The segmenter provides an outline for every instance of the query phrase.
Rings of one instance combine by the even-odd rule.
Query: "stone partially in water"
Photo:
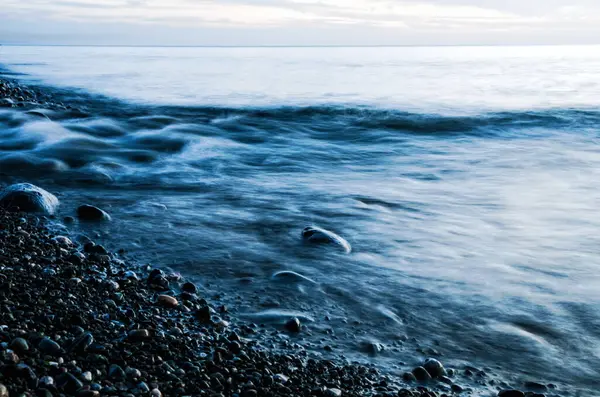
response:
[[[294,318],[285,323],[285,329],[291,332],[295,333],[299,333],[301,330],[301,324],[299,319],[298,318]]]
[[[20,183],[5,188],[0,194],[0,207],[7,209],[18,209],[25,212],[42,213],[48,215],[52,215],[56,212],[59,202],[55,196],[43,189],[28,183]]]
[[[441,362],[435,359],[431,358],[430,358],[425,361],[425,362],[423,366],[431,376],[433,378],[438,378],[447,375],[446,371],[444,367]]]
[[[103,210],[97,207],[89,205],[82,205],[77,208],[77,215],[80,219],[88,221],[110,221],[111,219],[110,215]]]
[[[338,235],[334,233],[324,229],[314,226],[310,226],[305,228],[302,232],[302,238],[304,242],[312,244],[327,244],[336,245],[342,248],[347,253],[351,253],[351,246],[345,239]]]
[[[417,367],[413,369],[412,373],[418,381],[423,382],[427,382],[431,380],[431,376],[427,370],[423,367]]]

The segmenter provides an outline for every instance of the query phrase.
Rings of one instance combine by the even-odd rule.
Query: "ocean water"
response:
[[[196,277],[208,295],[221,291],[240,298],[233,312],[242,317],[264,319],[288,311],[301,312],[311,330],[299,339],[312,353],[370,362],[399,373],[433,354],[449,366],[475,365],[517,388],[526,380],[558,384],[561,395],[600,395],[600,129],[600,47],[576,47],[297,48],[190,48],[0,47],[0,61],[10,77],[39,85],[79,111],[48,111],[46,119],[17,110],[0,110],[0,180],[4,183],[28,180],[60,194],[63,216],[84,202],[104,207],[115,219],[107,225],[76,225],[71,228],[113,248],[124,248],[134,257]],[[338,233],[353,246],[349,255],[333,246],[316,248],[303,245],[299,233],[312,224]],[[293,270],[311,280],[272,277],[281,270]],[[365,353],[365,344],[377,342],[385,348],[375,356]],[[494,391],[494,385],[476,385],[471,386]]]

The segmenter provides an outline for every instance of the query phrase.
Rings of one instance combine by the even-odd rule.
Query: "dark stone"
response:
[[[197,319],[202,322],[205,323],[209,323],[211,320],[211,312],[209,307],[207,306],[203,306],[197,310],[195,314]]]
[[[83,387],[83,383],[76,378],[76,377],[69,373],[63,373],[56,377],[56,386],[61,390],[69,394],[74,394]]]
[[[50,193],[34,185],[27,183],[22,183],[9,186],[0,192],[0,207],[10,210],[18,210],[26,212],[41,213],[48,215],[54,215],[59,204],[58,199]]]
[[[188,282],[184,284],[183,284],[181,288],[182,291],[185,292],[192,294],[196,294],[197,292],[197,288],[195,284]]]
[[[97,207],[89,205],[82,205],[77,208],[77,215],[80,219],[88,221],[107,221],[111,220],[110,215],[101,209]]]
[[[403,380],[407,382],[413,382],[417,381],[417,379],[413,373],[409,372],[405,372],[403,375]]]
[[[294,318],[285,323],[285,329],[291,332],[298,333],[301,331],[301,324],[299,319],[298,318]]]
[[[310,226],[303,229],[302,234],[302,238],[304,242],[312,244],[330,244],[337,245],[342,248],[343,248],[346,253],[351,253],[351,247],[349,243],[344,239],[340,236],[334,233],[324,229],[314,226]]]
[[[425,362],[423,366],[431,376],[433,378],[438,378],[442,376],[446,376],[447,374],[445,369],[442,363],[435,359],[431,358],[430,358],[425,361]]]
[[[59,344],[49,338],[46,337],[41,340],[38,346],[39,350],[46,354],[53,355],[61,354],[62,350]]]
[[[418,381],[423,382],[427,382],[431,380],[431,376],[427,370],[423,367],[417,367],[413,369],[412,373]]]
[[[16,338],[11,341],[9,348],[13,350],[19,354],[22,354],[28,351],[29,351],[29,346],[26,340],[22,338]]]
[[[79,353],[85,352],[88,348],[94,341],[93,335],[91,333],[87,332],[78,337],[73,343],[68,350]]]
[[[113,364],[109,367],[108,374],[109,378],[116,380],[124,380],[126,376],[125,372],[119,365]]]

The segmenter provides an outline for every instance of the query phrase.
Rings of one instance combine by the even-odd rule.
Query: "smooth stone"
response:
[[[402,376],[404,381],[409,382],[413,382],[417,381],[417,379],[413,373],[409,372],[405,372]]]
[[[176,298],[166,295],[159,295],[157,299],[157,303],[165,307],[172,308],[176,308],[179,304]]]
[[[427,382],[431,380],[431,376],[427,370],[423,367],[415,367],[412,372],[416,379],[421,382]]]
[[[103,210],[97,207],[90,205],[82,205],[77,208],[77,214],[78,218],[88,221],[108,221],[112,219],[109,214]]]
[[[324,229],[314,226],[310,226],[303,229],[302,234],[302,239],[306,242],[312,244],[331,244],[340,246],[347,253],[351,253],[351,247],[349,243],[342,237],[334,233]]]
[[[42,387],[45,387],[54,385],[54,380],[52,377],[48,376],[43,376],[45,377],[40,378],[39,383]]]
[[[59,344],[49,338],[46,337],[41,340],[38,346],[38,349],[44,353],[52,355],[58,354],[62,352],[62,350]]]
[[[136,330],[131,330],[128,334],[128,339],[135,341],[139,341],[147,339],[150,337],[149,331],[145,329],[134,329]]]
[[[521,392],[523,391],[515,390],[503,390],[498,393],[498,397],[525,397],[525,393]]]
[[[195,315],[198,320],[204,323],[209,323],[211,320],[211,312],[209,307],[207,306],[203,306],[196,311]]]
[[[446,376],[447,374],[445,369],[441,362],[437,360],[432,358],[428,358],[423,365],[423,366],[431,376],[433,378],[438,378],[442,376]]]
[[[109,367],[108,374],[109,378],[117,380],[124,380],[126,376],[125,372],[119,365],[113,364]]]
[[[152,397],[162,397],[162,393],[157,389],[153,389],[150,393]]]
[[[29,351],[29,345],[25,339],[21,338],[14,338],[9,345],[9,348],[13,350],[19,354],[22,354],[28,351]]]
[[[278,383],[284,384],[288,382],[289,379],[290,378],[282,374],[277,374],[273,376],[273,380]]]
[[[340,389],[334,388],[328,388],[325,392],[325,396],[330,397],[340,397],[342,396],[342,392]]]
[[[301,331],[301,324],[299,319],[298,318],[294,318],[289,320],[289,321],[285,323],[285,329],[291,332],[298,333]]]
[[[96,397],[100,396],[100,392],[95,390],[81,390],[75,395],[78,397]]]
[[[86,351],[89,346],[91,346],[94,341],[93,335],[91,333],[87,332],[80,336],[74,341],[69,350],[72,351],[78,352],[82,352]]]
[[[67,248],[71,247],[73,246],[73,242],[67,237],[63,236],[57,236],[52,239],[56,242],[61,246]]]
[[[197,293],[197,288],[195,284],[188,282],[187,282],[182,285],[181,290],[188,293],[193,294]]]
[[[18,207],[20,211],[38,213],[42,213],[48,215],[52,215],[56,212],[59,202],[55,196],[43,189],[28,183],[21,183],[9,186],[0,192],[0,207],[9,209]]]
[[[138,369],[130,367],[128,367],[125,369],[125,373],[129,379],[137,379],[141,377],[142,375],[140,371]]]
[[[64,391],[70,394],[74,394],[83,387],[83,383],[76,378],[70,373],[61,373],[56,379],[56,384],[59,389]]]
[[[93,380],[93,376],[91,372],[89,371],[87,371],[81,374],[81,376],[82,380],[88,383],[91,383]]]

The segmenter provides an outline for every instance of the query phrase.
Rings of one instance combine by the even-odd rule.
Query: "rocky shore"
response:
[[[384,373],[372,366],[313,358],[301,345],[296,345],[294,337],[308,331],[299,319],[290,317],[283,327],[242,321],[233,314],[236,308],[229,307],[235,300],[206,295],[194,283],[163,267],[132,262],[121,252],[112,252],[89,239],[74,239],[68,228],[56,229],[58,198],[32,185],[19,184],[0,189],[0,382],[0,396],[258,396],[442,396],[459,395],[518,397],[555,397],[561,395],[555,386],[532,382],[522,385],[527,392],[512,389],[508,384],[489,378],[484,370],[468,366],[455,369],[445,368],[437,359],[429,359],[404,373]],[[18,112],[34,112],[38,109],[71,109],[38,90],[0,79],[0,107],[11,108]],[[350,244],[338,235],[318,228],[307,228],[301,233],[305,242],[333,244],[347,252],[351,251]],[[86,222],[111,222],[111,216],[101,209],[82,203],[75,212],[60,220],[68,226],[75,216]],[[10,169],[0,169],[0,174],[10,175]],[[274,347],[286,344],[285,352]]]
[[[313,360],[300,353],[296,356],[272,354],[253,338],[258,325],[232,323],[227,309],[199,295],[194,284],[156,268],[131,264],[90,241],[83,245],[74,243],[66,236],[55,235],[46,225],[47,220],[20,212],[8,212],[2,209],[0,215],[0,293],[2,300],[0,311],[1,368],[0,373],[0,396],[34,395],[39,396],[126,396],[139,395],[162,396],[359,396],[437,396],[423,387],[411,391],[399,387],[399,382],[368,367]],[[302,332],[299,324],[295,328],[290,325],[286,332]]]

